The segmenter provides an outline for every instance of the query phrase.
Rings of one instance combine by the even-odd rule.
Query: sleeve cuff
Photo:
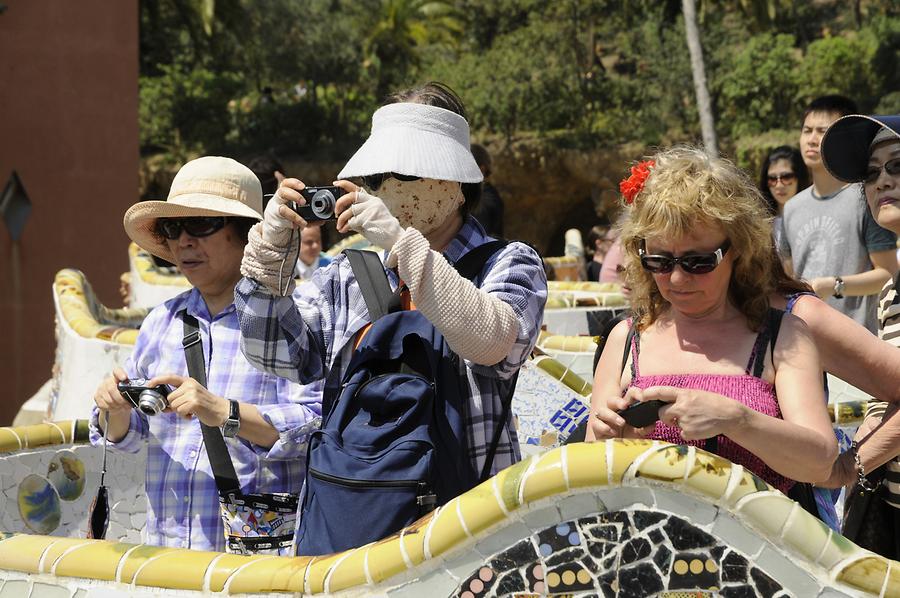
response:
[[[318,399],[315,405],[291,404],[257,405],[258,410],[263,419],[273,426],[278,433],[278,438],[271,448],[267,448],[251,443],[253,450],[261,457],[271,460],[284,460],[302,458],[306,456],[310,434],[321,426],[321,389],[319,388]],[[319,383],[311,386],[321,387]]]
[[[137,453],[141,448],[145,438],[146,424],[141,415],[134,410],[131,410],[129,428],[125,436],[119,442],[108,441],[108,446],[127,453]],[[90,421],[90,441],[92,445],[102,445],[103,441],[103,434],[99,425],[99,409],[95,406],[92,410]]]

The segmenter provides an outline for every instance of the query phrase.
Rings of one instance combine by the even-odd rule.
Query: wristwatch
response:
[[[843,298],[844,282],[841,276],[836,276],[833,289],[833,298]]]
[[[236,436],[240,429],[240,410],[238,401],[234,400],[229,400],[230,406],[229,416],[224,423],[221,428],[223,436],[227,438],[232,438]]]

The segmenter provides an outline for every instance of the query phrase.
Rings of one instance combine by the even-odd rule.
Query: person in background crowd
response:
[[[610,248],[614,242],[616,238],[615,232],[609,224],[603,225],[596,225],[588,232],[586,247],[586,253],[592,257],[587,263],[586,268],[586,281],[599,282],[600,280],[602,265]]]
[[[276,192],[281,182],[285,177],[285,170],[279,160],[273,156],[268,154],[264,154],[251,159],[248,166],[258,178],[260,182],[264,200],[263,210],[265,208],[266,198]]]
[[[780,246],[780,237],[782,229],[782,218],[784,206],[799,190],[807,188],[810,184],[809,173],[798,149],[787,146],[779,146],[770,152],[763,162],[760,172],[760,179],[759,188],[767,204],[770,214],[774,217],[773,230],[776,247]]]
[[[745,174],[731,164],[694,148],[678,148],[662,152],[632,170],[627,212],[621,236],[628,266],[626,274],[632,288],[633,335],[629,335],[630,322],[620,323],[611,333],[597,367],[591,401],[591,417],[587,440],[642,436],[702,447],[742,465],[787,494],[799,482],[816,482],[827,479],[837,454],[837,444],[825,404],[818,353],[807,328],[800,319],[770,307],[768,298],[776,286],[770,226],[757,190]],[[642,430],[629,427],[619,413],[635,401],[663,400],[657,423]],[[629,362],[623,370],[621,361],[630,336]]]
[[[134,453],[147,444],[146,472],[147,520],[141,536],[147,544],[202,550],[225,550],[218,491],[204,444],[200,423],[221,427],[242,489],[248,493],[299,492],[303,478],[308,434],[317,426],[321,411],[320,397],[300,394],[297,385],[255,369],[239,351],[240,331],[234,301],[234,287],[240,278],[240,266],[250,227],[261,219],[262,195],[258,179],[249,169],[230,158],[206,156],[187,163],[177,173],[166,201],[142,201],[125,213],[124,224],[127,235],[142,248],[177,265],[193,287],[152,310],[142,324],[132,356],[96,389],[90,425],[91,443],[101,444],[105,434],[110,448]],[[149,387],[165,384],[172,387],[166,410],[151,417],[134,408],[118,391],[118,382],[146,379]],[[183,314],[192,315],[198,320],[208,382],[205,388],[189,376],[182,342],[185,334]]]
[[[324,231],[322,230],[322,226],[309,226],[301,230],[300,235],[300,246],[296,269],[296,276],[301,280],[309,280],[317,269],[326,266],[332,262],[331,258],[322,252]]]
[[[498,191],[488,180],[492,173],[492,158],[486,148],[478,144],[472,144],[471,148],[472,154],[484,177],[481,198],[472,214],[481,224],[489,235],[495,238],[503,238],[504,230],[504,205]]]
[[[859,202],[860,188],[859,184],[849,184],[834,177],[825,167],[821,157],[820,144],[826,128],[842,116],[856,112],[855,103],[841,96],[824,96],[813,101],[806,109],[800,137],[800,149],[813,181],[812,186],[799,192],[784,208],[783,231],[779,249],[789,274],[808,281],[817,295],[873,332],[877,329],[876,312],[877,296],[884,284],[897,273],[896,235],[878,225],[864,202]]]

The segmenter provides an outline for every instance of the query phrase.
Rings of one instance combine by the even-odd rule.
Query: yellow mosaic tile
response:
[[[276,558],[260,559],[238,570],[227,585],[230,594],[274,592],[292,592],[299,593],[303,591],[304,575],[312,557],[298,557],[290,558]]]
[[[118,580],[123,583],[132,583],[133,579],[139,568],[149,560],[157,557],[168,552],[183,552],[183,549],[168,548],[146,545],[138,545],[134,550],[128,553],[122,565]]]
[[[511,512],[515,510],[520,506],[519,499],[519,487],[523,476],[532,462],[537,456],[533,456],[501,471],[495,476],[496,486],[500,493],[500,497],[507,511]]]
[[[36,425],[23,426],[16,429],[20,436],[24,445],[30,448],[51,445],[62,444],[66,442],[66,438],[58,427],[47,424],[34,424]]]
[[[900,564],[896,561],[892,561],[889,573],[889,579],[884,594],[884,598],[900,598]]]
[[[830,529],[825,523],[799,507],[788,520],[785,527],[781,532],[781,536],[787,545],[793,548],[814,563],[827,544],[830,544]]]
[[[540,456],[535,467],[528,475],[523,484],[522,495],[526,504],[557,493],[563,493],[567,491],[565,473],[562,462],[562,457],[565,447],[547,452]]]
[[[597,344],[595,337],[587,336],[548,335],[539,341],[539,346],[546,349],[557,350],[569,352],[588,352],[592,353],[596,350]]]
[[[457,509],[459,498],[455,498],[441,507],[432,524],[426,538],[428,549],[426,553],[434,557],[439,556],[460,543],[465,541],[468,537],[459,513]]]
[[[494,493],[492,481],[489,479],[461,496],[459,502],[459,510],[465,523],[466,527],[473,536],[494,525],[506,519],[505,515]]]
[[[264,556],[247,556],[227,554],[217,554],[218,558],[216,558],[209,568],[209,591],[214,592],[221,592],[229,578],[241,567],[249,562],[257,560],[263,560],[269,558]]]
[[[392,537],[398,537],[398,545],[405,554],[413,566],[420,564],[425,561],[425,535],[427,527],[435,514],[432,512],[404,529],[402,537],[398,535]]]
[[[747,498],[738,505],[737,512],[750,519],[755,528],[763,530],[774,538],[780,538],[791,511],[795,508],[801,508],[797,503],[780,493],[763,494],[762,493]]]
[[[686,481],[688,486],[717,500],[725,494],[732,469],[730,461],[697,449],[693,466]]]
[[[869,556],[850,563],[837,573],[836,580],[876,595],[880,595],[884,582],[888,567],[887,561],[881,557]],[[895,596],[897,588],[893,588]]]
[[[325,586],[325,580],[328,574],[337,561],[344,556],[344,553],[335,553],[337,554],[314,558],[311,562],[306,573],[304,590],[309,593],[316,594],[324,592]]]
[[[826,545],[821,557],[819,557],[817,562],[826,569],[831,569],[854,553],[861,553],[861,549],[843,536],[836,533],[832,533],[830,542]]]
[[[3,569],[31,573],[38,573],[42,554],[51,545],[61,538],[46,536],[21,534],[11,537],[0,542],[0,563],[3,563]]]
[[[217,552],[175,549],[162,554],[148,561],[135,575],[133,582],[137,585],[161,587],[190,590],[202,590],[206,570],[211,563],[219,554]]]
[[[680,483],[686,475],[688,462],[688,446],[664,446],[648,457],[642,462],[634,475],[638,477],[668,482]]]
[[[654,447],[653,441],[641,439],[637,440],[633,439],[618,439],[610,442],[613,450],[611,468],[611,483],[616,484],[621,483],[626,470],[630,467],[634,460]]]
[[[367,584],[367,579],[365,569],[366,565],[365,561],[368,547],[363,547],[353,551],[339,562],[333,566],[326,580],[326,590],[328,593],[337,592],[352,587]]]
[[[608,473],[606,459],[606,442],[596,442],[594,443],[577,443],[566,446],[566,464],[570,488],[579,488],[591,486],[606,486],[608,478]]]
[[[89,544],[93,541],[82,538],[57,538],[57,541],[48,547],[44,553],[41,560],[42,564],[41,573],[51,573],[56,562],[66,551],[76,546]]]
[[[763,491],[770,491],[774,489],[759,478],[747,470],[742,468],[742,472],[739,474],[734,473],[731,475],[739,475],[737,482],[731,485],[731,489],[729,493],[725,498],[727,503],[733,506],[737,504],[740,499],[750,494]]]
[[[406,570],[407,568],[400,550],[400,541],[395,537],[389,540],[378,542],[370,546],[368,550],[368,565],[369,573],[374,583],[379,583]]]
[[[14,452],[20,450],[22,447],[19,437],[14,433],[13,429],[4,427],[0,429],[0,452]]]
[[[54,574],[61,577],[77,577],[111,581],[115,580],[118,563],[127,550],[133,547],[133,544],[117,543],[102,541],[88,541],[83,546],[59,558],[55,565]]]

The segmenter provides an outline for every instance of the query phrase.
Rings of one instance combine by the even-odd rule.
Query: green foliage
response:
[[[679,0],[303,0],[140,0],[140,109],[142,149],[178,156],[211,151],[243,156],[271,150],[284,154],[344,158],[368,131],[371,114],[387,93],[430,80],[445,81],[458,91],[466,102],[473,130],[506,138],[530,137],[555,146],[590,147],[636,143],[647,146],[698,140],[700,134],[693,84]],[[793,131],[807,100],[824,93],[843,93],[855,98],[863,110],[898,111],[900,100],[900,18],[894,3],[878,0],[847,4],[834,0],[803,4],[781,0],[700,0],[698,9],[706,72],[722,145],[737,149],[739,162],[751,164],[768,140],[766,131]]]
[[[798,82],[795,73],[801,61],[793,36],[785,34],[775,35],[765,33],[752,37],[748,43],[735,54],[728,70],[717,82],[720,111],[720,132],[738,138],[785,126],[794,122],[800,109],[797,102]]]

